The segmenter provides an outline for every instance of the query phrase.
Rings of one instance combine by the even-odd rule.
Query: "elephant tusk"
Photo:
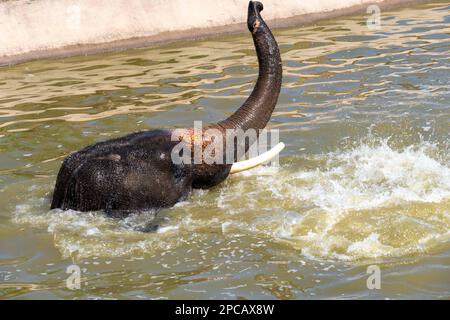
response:
[[[230,173],[231,174],[237,173],[240,172],[251,169],[260,165],[270,160],[276,156],[284,149],[285,145],[282,141],[274,147],[268,151],[263,153],[256,157],[246,160],[234,163],[231,168]]]

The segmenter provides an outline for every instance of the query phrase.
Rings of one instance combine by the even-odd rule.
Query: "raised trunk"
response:
[[[264,128],[270,119],[272,113],[277,101],[280,91],[282,79],[282,67],[280,55],[277,43],[269,28],[261,17],[260,13],[263,9],[263,5],[259,2],[250,1],[248,9],[248,18],[247,22],[249,30],[252,34],[253,39],[259,63],[259,76],[253,91],[244,103],[232,116],[216,124],[221,128],[226,129],[240,129],[244,130],[253,129],[258,130]]]
[[[270,118],[277,101],[280,92],[282,79],[282,67],[280,55],[277,43],[270,30],[259,13],[263,10],[263,5],[259,2],[250,1],[248,9],[248,18],[247,22],[249,30],[252,34],[253,39],[259,63],[259,76],[253,91],[241,107],[232,115],[228,118],[220,122],[208,125],[204,130],[211,129],[217,129],[222,133],[229,129],[239,129],[244,131],[246,136],[242,142],[237,139],[230,141],[215,142],[221,144],[218,148],[223,148],[224,164],[208,164],[204,163],[195,165],[193,169],[194,175],[193,188],[209,188],[223,181],[229,174],[231,167],[229,160],[226,156],[228,149],[232,146],[234,155],[232,160],[235,162],[240,160],[238,155],[245,153],[258,137],[259,130],[264,129]],[[247,135],[249,129],[256,129],[256,135],[252,134]],[[204,149],[210,142],[203,142],[202,148]]]

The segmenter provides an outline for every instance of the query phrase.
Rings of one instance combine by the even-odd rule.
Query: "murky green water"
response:
[[[280,157],[281,167],[264,167],[233,176],[220,186],[211,190],[194,193],[190,200],[161,213],[162,226],[156,234],[134,231],[151,218],[150,214],[115,221],[98,213],[48,211],[49,199],[61,160],[69,153],[93,142],[151,128],[192,126],[194,120],[217,121],[231,114],[250,92],[257,73],[256,59],[250,36],[246,34],[87,57],[32,62],[0,69],[0,298],[282,298],[450,298],[450,157],[449,148],[450,90],[450,6],[442,2],[382,13],[382,30],[368,31],[363,16],[346,18],[311,26],[276,31],[284,63],[284,80],[279,102],[269,127],[280,129],[280,139],[288,145]],[[66,268],[74,263],[82,268],[82,288],[74,291],[66,289]],[[373,264],[381,268],[382,290],[367,290],[367,266]]]

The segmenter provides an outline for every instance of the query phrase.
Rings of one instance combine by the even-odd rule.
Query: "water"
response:
[[[382,12],[382,30],[369,31],[362,16],[349,17],[306,27],[275,30],[284,63],[283,88],[269,127],[280,129],[280,138],[287,146],[280,158],[280,167],[262,167],[233,176],[217,188],[195,192],[189,200],[162,212],[158,217],[161,227],[155,234],[138,232],[155,216],[152,212],[118,221],[97,213],[49,210],[49,199],[61,160],[69,153],[91,143],[145,129],[192,126],[194,120],[217,121],[231,114],[249,94],[257,73],[256,59],[250,36],[246,34],[84,57],[37,61],[0,69],[0,298],[256,298],[281,299],[334,298],[343,299],[366,298],[450,298],[450,157],[449,148],[450,90],[450,5],[440,2],[389,12]],[[75,262],[82,271],[82,290],[68,290],[66,268]],[[381,290],[367,290],[367,266],[375,264],[381,268]]]

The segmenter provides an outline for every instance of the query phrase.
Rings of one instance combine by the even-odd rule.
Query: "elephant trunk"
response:
[[[247,25],[252,35],[259,63],[259,75],[253,91],[244,103],[234,114],[222,121],[208,125],[204,130],[216,129],[223,133],[229,130],[243,130],[246,134],[248,130],[256,130],[256,135],[251,135],[243,141],[236,139],[229,141],[218,141],[219,148],[224,150],[233,147],[233,160],[236,164],[239,159],[240,149],[245,153],[258,137],[260,129],[264,129],[270,118],[277,101],[280,92],[282,79],[282,67],[280,55],[277,43],[269,28],[261,17],[260,13],[263,9],[263,5],[256,1],[249,1]],[[224,160],[223,164],[198,164],[193,167],[194,178],[193,183],[193,188],[209,188],[223,181],[228,175],[232,167],[227,158],[228,150],[223,153]],[[285,145],[281,144],[275,150],[263,155],[259,158],[235,167],[232,172],[238,172],[258,165],[280,152]],[[203,150],[211,142],[203,142]]]
[[[248,9],[248,17],[247,22],[248,28],[252,35],[258,59],[259,67],[259,75],[255,86],[252,92],[245,102],[236,112],[226,119],[216,124],[223,129],[241,129],[245,131],[249,129],[259,130],[264,128],[269,121],[279,95],[282,81],[282,67],[280,55],[277,43],[269,28],[261,17],[260,13],[263,9],[263,5],[259,2],[255,1],[250,1]]]

